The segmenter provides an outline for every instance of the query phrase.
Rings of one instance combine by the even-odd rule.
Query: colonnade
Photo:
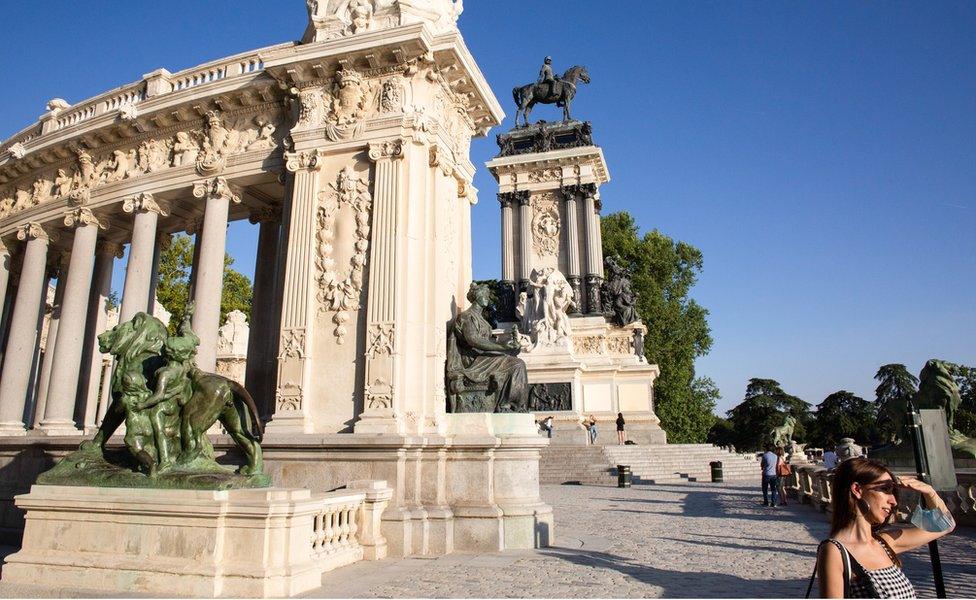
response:
[[[99,353],[97,335],[106,329],[106,304],[111,291],[114,260],[123,256],[119,232],[109,230],[108,218],[85,207],[75,207],[60,215],[57,221],[27,222],[15,232],[22,250],[16,254],[0,240],[0,390],[0,435],[21,435],[31,428],[48,435],[75,435],[95,427],[104,415],[111,398],[107,383],[112,363]],[[191,297],[196,306],[192,326],[201,340],[197,365],[207,372],[215,369],[227,226],[231,204],[241,202],[240,194],[222,177],[196,183],[192,194],[205,202],[202,224],[196,234]],[[152,312],[161,251],[170,238],[162,219],[170,215],[169,205],[152,194],[142,193],[123,199],[122,212],[131,215],[130,247],[119,313],[120,323],[140,312]],[[274,380],[272,340],[277,340],[276,284],[281,240],[280,210],[271,209],[251,217],[261,225],[255,282],[260,287],[253,304],[259,334],[253,338],[254,368],[248,372],[248,387],[261,386],[260,398],[273,388]],[[56,296],[40,368],[37,363],[47,291],[51,276],[58,277]],[[64,259],[54,255],[69,247]]]
[[[602,244],[600,217],[601,205],[596,184],[566,185],[561,188],[562,205],[561,216],[564,232],[560,245],[560,264],[568,281],[573,289],[576,302],[572,314],[578,314],[582,311],[592,315],[603,314],[600,292],[603,279]],[[512,298],[509,302],[514,302],[514,292],[517,283],[519,291],[526,291],[531,273],[533,232],[532,227],[533,210],[530,191],[501,192],[498,196],[501,208],[502,286]],[[583,206],[581,229],[579,202],[581,198]],[[518,249],[518,261],[514,254]],[[583,286],[585,280],[585,297]]]

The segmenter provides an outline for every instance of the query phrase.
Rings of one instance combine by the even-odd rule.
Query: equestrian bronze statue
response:
[[[516,126],[519,126],[519,117],[521,113],[525,127],[529,125],[528,118],[535,104],[555,104],[563,109],[563,121],[571,121],[571,105],[577,89],[577,82],[581,80],[585,83],[591,83],[586,67],[577,65],[570,68],[559,78],[553,77],[551,67],[551,59],[546,56],[546,61],[540,72],[539,80],[535,83],[514,88],[513,93],[514,99],[518,109],[516,115]]]

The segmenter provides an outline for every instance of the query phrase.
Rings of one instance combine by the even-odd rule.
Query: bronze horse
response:
[[[536,83],[514,88],[513,93],[514,99],[518,109],[516,115],[516,126],[519,126],[519,114],[523,116],[524,125],[529,126],[528,118],[534,105],[538,103],[547,104],[555,104],[563,109],[563,121],[571,121],[570,110],[571,104],[576,92],[576,82],[581,79],[584,83],[590,84],[589,75],[585,67],[578,65],[572,67],[565,72],[562,77],[551,83]]]

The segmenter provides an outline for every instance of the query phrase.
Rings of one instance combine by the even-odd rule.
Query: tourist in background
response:
[[[597,422],[595,416],[591,414],[583,422],[587,430],[589,442],[590,445],[594,444],[597,437]]]
[[[625,421],[622,413],[618,413],[616,421],[616,428],[618,440],[618,445],[622,445],[626,443],[625,425]]]
[[[765,446],[765,451],[762,456],[760,466],[761,466],[762,478],[761,484],[763,497],[763,506],[768,506],[775,507],[778,499],[777,478],[777,471],[778,457],[773,451],[772,444],[767,443]]]
[[[777,474],[776,488],[779,495],[779,505],[783,506],[787,505],[786,491],[785,487],[787,479],[792,473],[791,467],[788,463],[785,456],[785,452],[783,447],[777,446],[775,450],[778,459],[776,468]]]
[[[826,446],[824,450],[823,459],[824,467],[829,470],[836,468],[838,461],[835,446],[834,439],[828,438]]]
[[[551,440],[553,433],[553,416],[548,416],[540,423],[540,427],[547,433],[547,437]]]
[[[808,598],[814,577],[819,577],[819,598],[916,598],[915,589],[902,570],[898,555],[924,545],[951,532],[956,526],[950,512],[935,490],[927,484],[913,479],[899,479],[883,464],[874,460],[857,457],[842,462],[835,471],[832,486],[832,516],[829,538],[820,543],[816,566],[807,591]],[[921,496],[922,502],[910,518],[912,524],[890,524],[898,503],[897,494],[899,489],[917,491]]]

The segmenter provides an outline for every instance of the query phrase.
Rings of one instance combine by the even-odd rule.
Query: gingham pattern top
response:
[[[896,562],[893,552],[883,538],[877,537],[894,564],[883,568],[872,570],[865,569],[837,540],[832,539],[828,540],[839,548],[841,552],[847,554],[850,558],[852,569],[850,585],[850,598],[916,598],[916,592],[910,581]]]

